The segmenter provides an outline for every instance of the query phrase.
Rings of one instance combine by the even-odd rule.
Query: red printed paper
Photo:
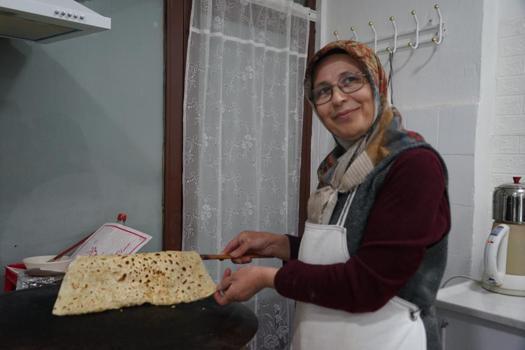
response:
[[[126,255],[134,253],[141,249],[152,237],[149,235],[124,225],[113,223],[106,223],[90,236],[77,250],[73,255],[73,257],[80,255]]]

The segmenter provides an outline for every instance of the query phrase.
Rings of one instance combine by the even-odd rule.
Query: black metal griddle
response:
[[[212,349],[225,350],[242,348],[256,334],[258,323],[255,314],[243,304],[235,303],[225,306],[218,305],[212,297],[186,304],[180,304],[175,307],[146,305],[77,316],[53,316],[51,312],[60,286],[46,286],[44,287],[22,290],[0,295],[0,349],[87,349],[180,349],[203,350]]]

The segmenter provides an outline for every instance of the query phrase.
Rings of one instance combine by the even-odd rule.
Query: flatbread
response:
[[[171,305],[181,303],[186,303],[209,297],[215,290],[215,285],[204,266],[199,254],[193,251],[165,251],[167,252],[144,253],[122,256],[116,255],[86,256],[79,256],[71,263],[65,276],[52,312],[55,315],[73,315],[97,312],[148,303],[156,305]]]

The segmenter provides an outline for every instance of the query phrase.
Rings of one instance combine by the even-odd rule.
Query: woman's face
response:
[[[365,84],[358,90],[348,94],[343,93],[338,87],[338,82],[350,73],[357,75],[363,74],[351,58],[345,54],[333,54],[321,60],[316,68],[313,83],[313,89],[318,89],[323,86],[332,86],[332,97],[329,102],[316,106],[317,113],[321,121],[328,130],[336,136],[344,140],[351,141],[356,140],[363,136],[371,126],[374,118],[374,99],[372,89],[365,77]]]

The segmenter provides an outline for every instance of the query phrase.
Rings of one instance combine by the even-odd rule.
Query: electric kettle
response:
[[[497,186],[493,194],[493,214],[494,224],[485,244],[484,259],[484,265],[485,269],[482,280],[482,286],[488,290],[499,293],[518,296],[525,296],[525,185],[520,183],[520,177],[513,177],[514,182]]]

